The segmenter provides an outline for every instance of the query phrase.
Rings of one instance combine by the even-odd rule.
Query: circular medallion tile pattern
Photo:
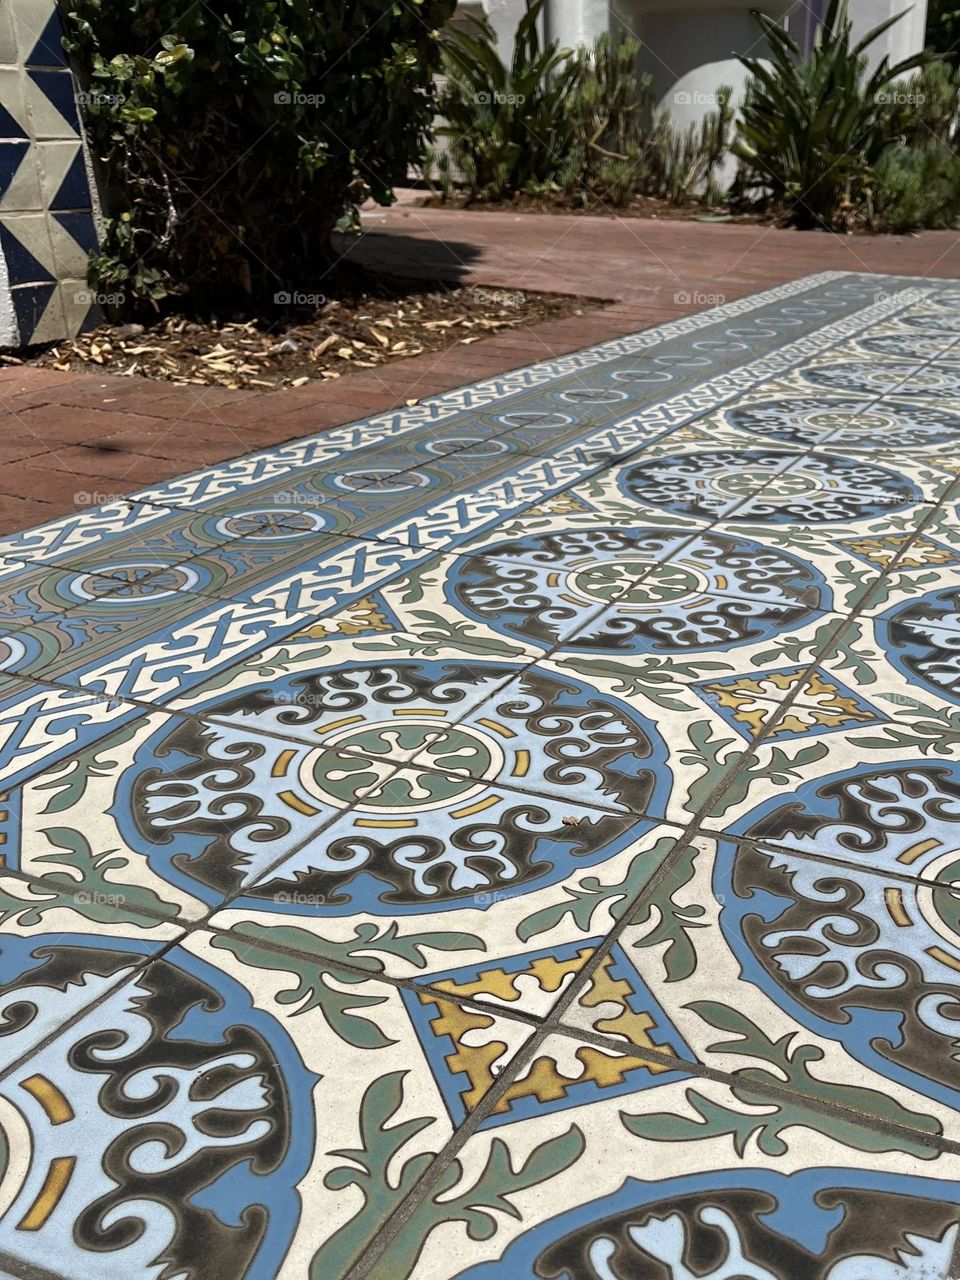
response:
[[[831,604],[822,574],[796,557],[744,538],[667,528],[644,527],[627,530],[604,528],[535,536],[485,547],[483,554],[460,561],[448,580],[447,595],[460,611],[505,634],[521,637],[548,648],[560,642],[566,649],[617,652],[685,652],[761,639],[804,623]]]
[[[253,896],[275,904],[277,895],[310,892],[323,912],[444,910],[460,902],[476,907],[478,894],[525,892],[568,874],[570,866],[600,861],[620,846],[633,809],[669,792],[666,748],[654,725],[617,699],[603,699],[587,685],[541,672],[526,673],[506,706],[459,723],[465,707],[488,700],[510,677],[513,669],[492,663],[458,664],[412,661],[332,671],[249,691],[202,708],[208,721],[165,726],[142,746],[122,786],[131,803],[117,813],[126,837],[165,874],[204,896],[238,890],[294,849],[300,862],[289,875],[281,868]],[[582,822],[564,823],[584,791],[613,812],[581,812]],[[393,774],[373,753],[396,759],[398,753],[423,761]],[[504,791],[500,780],[537,794]],[[432,746],[443,730],[442,748]]]
[[[788,444],[807,446],[826,443],[838,448],[909,450],[960,441],[960,412],[954,413],[921,403],[898,400],[895,404],[850,400],[841,397],[813,399],[797,397],[727,409],[724,416],[732,427]]]
[[[723,449],[664,455],[623,468],[618,482],[624,495],[638,503],[679,515],[711,520],[721,517],[771,525],[818,524],[863,520],[902,511],[923,497],[917,485],[893,470],[853,459],[824,454],[802,456],[787,451],[750,449],[744,450]]]

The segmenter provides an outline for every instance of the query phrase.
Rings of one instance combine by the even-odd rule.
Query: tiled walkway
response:
[[[4,622],[0,684],[2,893],[0,1126],[10,1151],[0,1182],[0,1275],[45,1280],[690,1280],[942,1280],[955,1248],[960,1174],[960,461],[960,288],[946,281],[827,274],[172,482],[0,542]]]

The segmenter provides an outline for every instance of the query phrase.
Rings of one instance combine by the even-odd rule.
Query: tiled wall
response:
[[[61,26],[55,0],[0,0],[0,346],[8,347],[56,340],[77,334],[91,315],[90,290],[85,281],[88,252],[96,245],[97,232],[91,188],[77,110],[74,80],[61,49]]]

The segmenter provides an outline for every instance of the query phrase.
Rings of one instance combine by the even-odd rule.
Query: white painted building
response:
[[[712,105],[712,94],[722,84],[733,86],[736,95],[746,76],[737,54],[762,54],[764,46],[750,10],[761,9],[784,22],[788,31],[801,45],[809,47],[818,16],[826,11],[828,0],[658,0],[547,0],[544,11],[545,34],[566,46],[591,43],[601,33],[632,35],[642,43],[638,69],[651,75],[654,94],[681,123],[700,118]],[[858,37],[892,14],[911,9],[871,50],[874,60],[887,53],[893,63],[923,48],[928,0],[894,0],[850,0],[850,14]],[[496,30],[503,50],[510,51],[513,31],[524,11],[524,0],[477,0],[459,6],[460,10],[486,15]]]

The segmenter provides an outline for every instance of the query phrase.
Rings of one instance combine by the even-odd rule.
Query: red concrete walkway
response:
[[[890,238],[841,237],[752,226],[597,217],[426,210],[404,201],[393,210],[366,215],[364,236],[343,246],[350,257],[399,275],[453,279],[504,288],[564,292],[611,300],[600,310],[398,362],[383,368],[276,392],[230,392],[217,388],[180,387],[131,378],[66,374],[19,366],[0,371],[0,533],[27,527],[86,506],[97,505],[161,479],[346,422],[509,369],[644,328],[807,274],[828,269],[960,278],[960,234],[945,231]]]

